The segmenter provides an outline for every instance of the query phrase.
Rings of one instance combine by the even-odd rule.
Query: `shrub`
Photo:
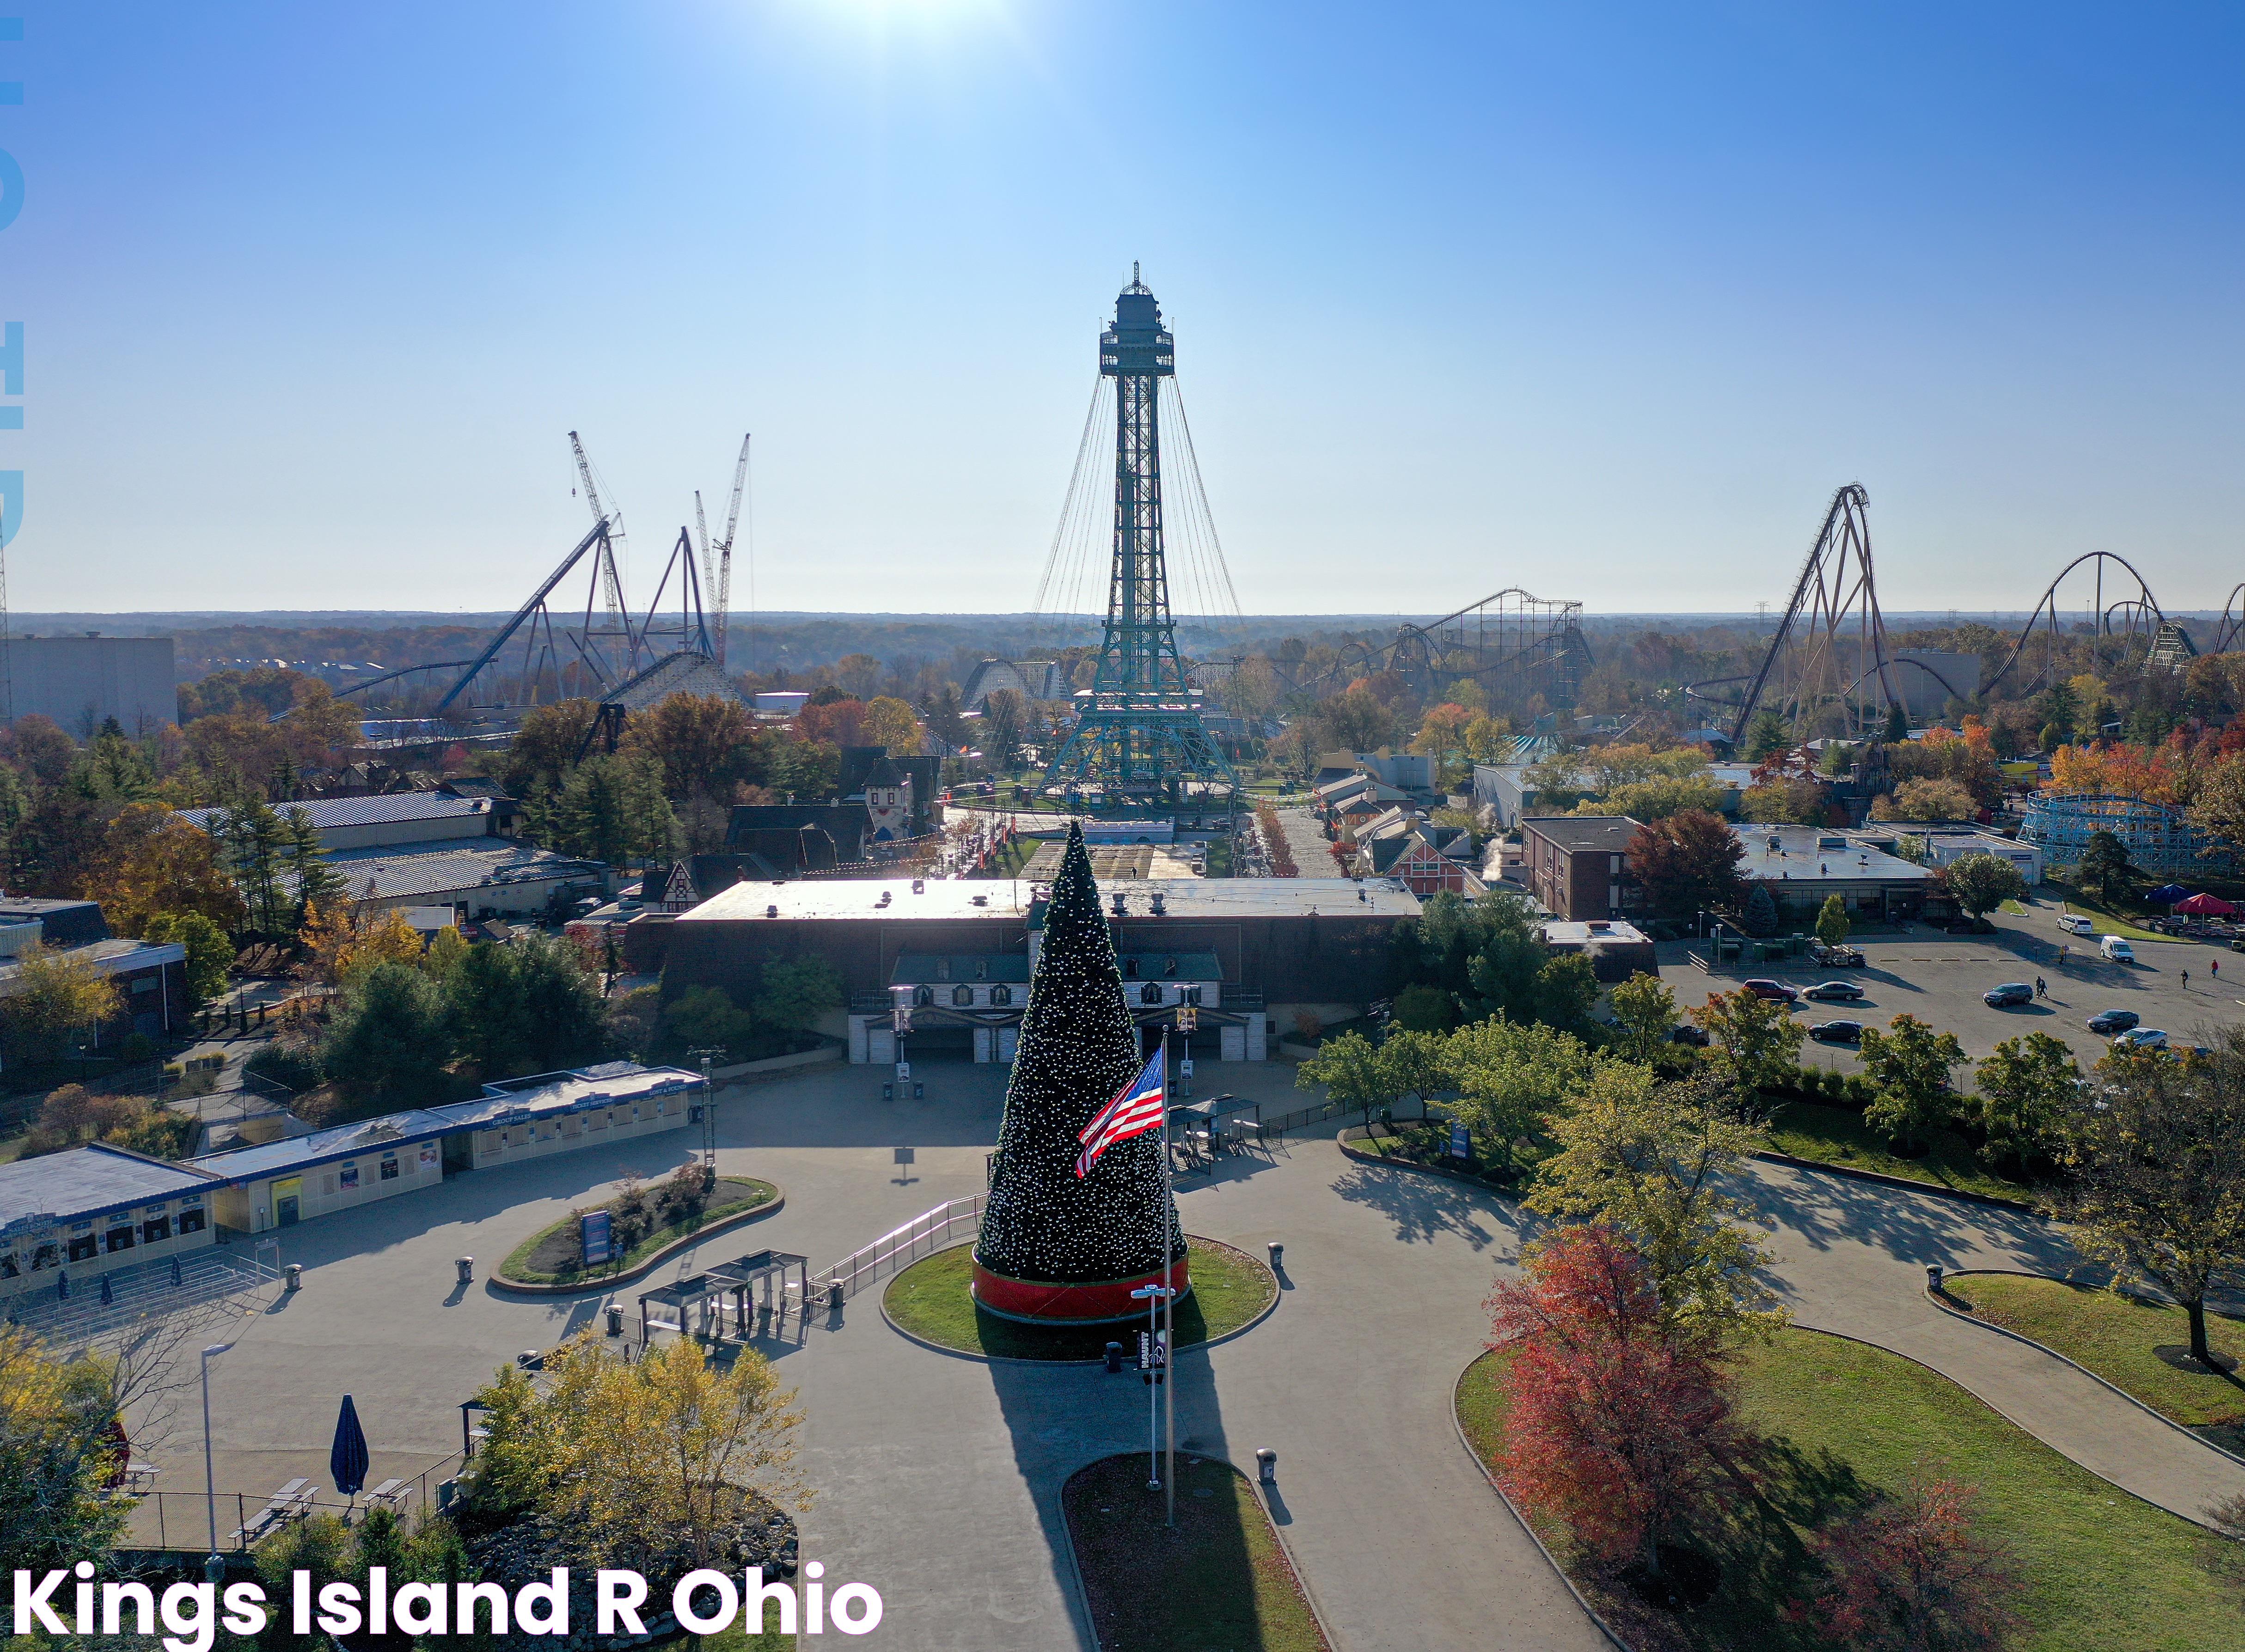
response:
[[[119,1060],[128,1065],[140,1065],[154,1060],[159,1049],[156,1040],[146,1033],[135,1032],[122,1040],[118,1048]]]
[[[702,1215],[716,1181],[714,1168],[697,1162],[683,1163],[655,1188],[655,1202],[658,1224],[666,1227],[691,1222]]]
[[[1973,1490],[1952,1479],[1913,1482],[1899,1497],[1883,1500],[1816,1534],[1810,1540],[1829,1576],[1817,1599],[1794,1610],[1836,1643],[1853,1649],[1914,1652],[1936,1647],[1965,1652],[2001,1647],[2019,1622],[2013,1607],[2026,1588],[2010,1552],[1974,1531],[1970,1509]]]
[[[1407,986],[1396,993],[1394,1001],[1394,1019],[1395,1026],[1409,1030],[1436,1032],[1446,1031],[1455,1023],[1455,1009],[1449,995],[1438,987],[1423,984]]]
[[[648,1236],[656,1224],[655,1208],[642,1181],[634,1173],[625,1177],[611,1206],[614,1242],[621,1250],[627,1251]]]
[[[296,1092],[310,1089],[322,1081],[324,1074],[316,1046],[293,1046],[275,1041],[254,1053],[244,1063],[244,1072]]]

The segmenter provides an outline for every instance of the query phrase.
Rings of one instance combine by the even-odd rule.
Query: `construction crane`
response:
[[[587,456],[576,431],[571,430],[568,437],[588,506],[596,525],[606,522],[611,554],[603,559],[607,605],[612,622],[621,624],[626,609],[617,566],[624,553],[624,531],[620,514],[607,509],[600,498]]]
[[[715,593],[714,619],[716,661],[722,668],[725,663],[729,621],[729,590],[733,546],[749,471],[751,436],[745,433],[736,469],[724,534],[717,547],[717,560],[705,585]],[[704,538],[706,564],[709,546],[705,530]]]

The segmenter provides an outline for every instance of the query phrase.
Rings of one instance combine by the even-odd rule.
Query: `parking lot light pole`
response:
[[[234,1344],[229,1343],[206,1347],[200,1352],[200,1375],[206,1467],[206,1488],[210,1549],[204,1565],[207,1580],[214,1583],[223,1575],[225,1561],[219,1551],[216,1529],[215,1495],[209,1389],[210,1362],[214,1357],[229,1351]]]

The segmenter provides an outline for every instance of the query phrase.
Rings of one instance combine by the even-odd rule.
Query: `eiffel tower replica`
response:
[[[1075,696],[1077,723],[1046,771],[1043,788],[1076,807],[1101,809],[1157,808],[1170,812],[1234,808],[1240,790],[1237,776],[1205,728],[1201,696],[1179,654],[1170,606],[1163,543],[1159,418],[1162,380],[1174,376],[1174,341],[1134,263],[1133,281],[1118,296],[1114,323],[1100,336],[1100,372],[1116,381],[1116,508],[1109,600],[1094,685]]]

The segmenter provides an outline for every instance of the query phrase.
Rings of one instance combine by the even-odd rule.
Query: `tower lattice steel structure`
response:
[[[1162,380],[1174,376],[1174,341],[1135,264],[1132,282],[1117,298],[1115,322],[1100,337],[1100,372],[1116,381],[1116,500],[1109,601],[1094,686],[1076,695],[1077,724],[1045,773],[1045,787],[1081,801],[1094,793],[1102,805],[1149,803],[1178,807],[1237,798],[1238,780],[1204,724],[1200,697],[1177,647],[1164,559],[1159,431]]]

